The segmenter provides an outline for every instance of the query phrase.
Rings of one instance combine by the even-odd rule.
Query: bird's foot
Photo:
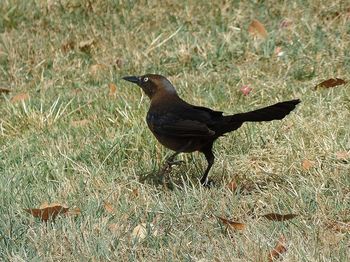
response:
[[[202,186],[209,189],[210,188],[211,188],[215,185],[213,180],[210,180],[208,179],[204,181],[200,181]]]
[[[180,165],[184,163],[186,163],[182,160],[170,160],[166,161],[166,163],[168,166],[170,168],[175,165]]]

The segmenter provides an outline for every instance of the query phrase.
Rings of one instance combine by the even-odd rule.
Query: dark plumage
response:
[[[205,155],[208,165],[200,181],[203,185],[207,185],[208,181],[207,177],[210,169],[214,162],[214,156],[212,150],[213,144],[215,140],[226,133],[236,130],[245,122],[256,122],[276,120],[282,119],[292,111],[300,101],[299,99],[282,102],[266,107],[249,112],[236,114],[227,116],[223,116],[223,112],[214,110],[204,107],[191,105],[180,98],[170,81],[160,75],[149,74],[141,76],[129,76],[122,79],[136,84],[142,88],[145,93],[151,100],[151,104],[147,116],[147,123],[149,128],[160,143],[175,152],[170,158],[172,161],[178,153],[185,152],[189,153],[196,151],[202,152]]]

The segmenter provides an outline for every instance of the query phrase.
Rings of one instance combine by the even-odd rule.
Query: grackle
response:
[[[168,79],[163,76],[154,74],[148,74],[141,76],[127,76],[122,79],[137,84],[150,99],[150,107],[146,119],[149,128],[160,143],[175,152],[167,161],[170,166],[176,155],[183,152],[188,153],[198,151],[204,154],[207,161],[208,165],[200,181],[202,185],[208,186],[208,174],[214,162],[214,155],[212,151],[214,141],[226,133],[231,132],[241,127],[244,122],[256,122],[278,120],[282,119],[292,111],[301,100],[298,99],[282,102],[263,108],[248,112],[225,116],[223,116],[223,112],[210,109],[205,107],[192,105],[186,102],[179,97],[174,87]]]

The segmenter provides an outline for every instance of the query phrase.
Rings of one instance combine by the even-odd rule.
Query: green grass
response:
[[[350,80],[350,20],[345,1],[246,1],[124,1],[38,1],[2,0],[0,6],[0,87],[10,89],[10,94],[0,94],[0,259],[6,261],[257,261],[266,261],[268,252],[274,247],[279,236],[285,234],[288,251],[283,255],[286,261],[349,261],[349,229],[343,233],[327,227],[328,223],[350,221],[350,159],[337,159],[337,152],[350,151],[350,84],[314,92],[313,87],[323,80],[334,77]],[[303,103],[282,121],[259,124],[247,124],[235,132],[219,140],[215,146],[216,162],[209,176],[217,183],[211,190],[200,188],[198,180],[207,163],[199,153],[178,156],[186,163],[172,170],[170,176],[175,184],[173,191],[149,182],[139,182],[143,175],[156,172],[170,152],[162,147],[152,136],[145,123],[148,101],[138,88],[120,79],[123,75],[158,73],[169,77],[182,97],[187,101],[231,113],[254,109],[284,100],[300,98]],[[30,216],[22,209],[39,207],[44,202],[57,202],[82,209],[77,217],[62,217],[46,224]],[[270,33],[266,40],[254,38],[246,31],[252,19],[259,19]],[[139,241],[133,240],[132,231],[140,223],[153,224],[158,233]],[[247,229],[240,232],[227,232],[214,215],[232,219],[247,224]],[[256,216],[272,212],[300,214],[291,221],[273,222]],[[30,99],[17,103],[11,103],[11,97],[23,92],[29,94]],[[244,97],[239,90],[242,85],[249,85],[254,89],[250,95]],[[304,158],[315,162],[308,171],[301,168]],[[232,193],[226,186],[234,178],[239,189]],[[108,83],[116,83],[116,96],[109,96]],[[105,201],[113,205],[115,213],[108,213],[103,207]],[[293,22],[288,28],[279,28],[283,18]],[[274,53],[275,47],[281,47],[284,55],[278,58]],[[75,123],[80,120],[88,120],[84,126]],[[255,189],[248,193],[245,188]]]

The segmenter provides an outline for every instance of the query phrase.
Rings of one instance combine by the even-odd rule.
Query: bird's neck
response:
[[[171,104],[173,103],[177,103],[182,100],[181,99],[177,94],[176,92],[167,92],[167,90],[162,90],[158,92],[152,96],[151,101],[151,106],[155,106],[164,105],[166,106]]]

